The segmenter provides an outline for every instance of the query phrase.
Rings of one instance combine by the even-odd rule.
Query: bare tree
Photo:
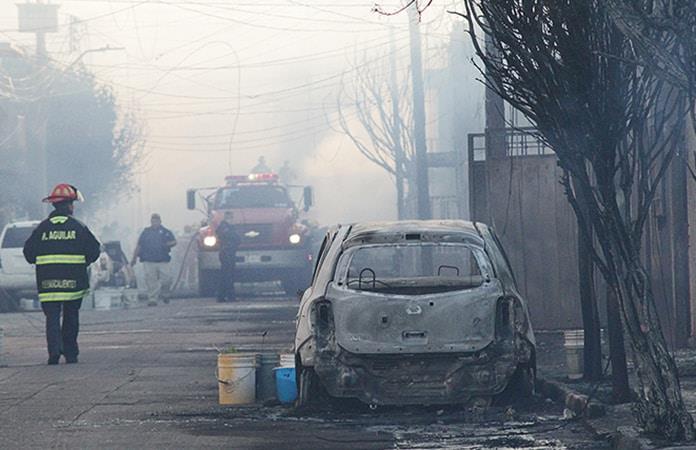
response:
[[[409,82],[397,83],[397,76],[395,68],[394,53],[392,48],[389,68],[376,65],[364,65],[357,71],[354,84],[350,88],[344,88],[338,99],[339,126],[350,139],[358,150],[370,161],[382,168],[394,177],[396,184],[398,217],[402,220],[405,216],[405,193],[408,179],[413,179],[414,142],[410,128],[407,124],[411,123],[411,106],[407,95]],[[350,123],[345,108],[352,108],[355,112],[357,123]],[[369,140],[362,139],[360,135],[367,135]],[[389,72],[388,80],[383,76]]]
[[[478,55],[484,63],[486,80],[494,90],[535,124],[541,136],[556,152],[559,163],[567,174],[562,180],[569,200],[580,222],[592,225],[598,243],[591,245],[593,259],[616,296],[630,340],[639,383],[634,411],[639,424],[647,430],[674,440],[682,439],[693,440],[696,435],[692,419],[683,402],[675,362],[667,350],[655,306],[650,280],[641,257],[642,237],[654,197],[674,156],[676,145],[683,131],[686,108],[683,98],[640,66],[629,42],[610,18],[604,0],[565,0],[550,2],[543,0],[465,0],[465,17]],[[482,32],[490,39],[497,52],[488,55],[480,45]]]
[[[688,96],[693,128],[696,130],[696,3],[690,0],[607,0],[613,18],[624,34],[628,36],[638,52],[643,65],[654,73],[655,77],[662,79],[682,90]],[[692,179],[696,180],[696,170],[689,163],[689,158],[683,157]]]
[[[628,36],[638,51],[644,66],[654,72],[655,76],[664,80],[679,88],[689,95],[692,113],[696,96],[696,4],[691,0],[608,0],[612,17],[624,34]]]

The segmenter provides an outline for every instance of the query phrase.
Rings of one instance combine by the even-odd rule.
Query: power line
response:
[[[80,20],[80,23],[84,23],[93,21],[108,17],[127,11],[134,9],[142,5],[146,4],[151,3],[151,0],[142,0],[135,2],[131,2],[131,5],[111,12],[98,15],[83,19]],[[43,29],[39,28],[32,29],[33,32],[48,31],[53,29],[52,25]],[[20,29],[6,29],[4,30],[0,30],[0,32],[20,32]],[[67,25],[65,22],[63,26]]]

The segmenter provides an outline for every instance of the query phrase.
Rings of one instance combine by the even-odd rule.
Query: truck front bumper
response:
[[[263,271],[268,270],[272,271],[289,270],[301,270],[311,268],[311,255],[308,249],[304,248],[297,249],[241,250],[236,253],[236,269],[243,272],[259,270]],[[199,268],[202,270],[220,270],[219,253],[216,251],[199,251]]]

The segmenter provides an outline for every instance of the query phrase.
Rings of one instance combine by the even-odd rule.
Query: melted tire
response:
[[[497,405],[507,405],[530,399],[535,395],[536,391],[535,387],[536,383],[536,371],[535,367],[526,364],[522,364],[517,367],[504,391],[497,396],[494,403]]]
[[[300,409],[305,409],[315,407],[318,403],[319,390],[318,387],[319,382],[318,377],[313,369],[300,367],[298,387],[298,394],[296,407]]]
[[[327,409],[332,408],[332,397],[330,397],[322,385],[317,374],[313,368],[307,367],[295,366],[300,368],[298,377],[298,393],[297,400],[295,405],[297,409],[304,411],[310,410]]]

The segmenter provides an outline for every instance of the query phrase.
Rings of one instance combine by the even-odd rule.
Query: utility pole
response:
[[[39,66],[47,65],[48,57],[46,45],[46,33],[58,32],[58,5],[45,3],[41,0],[37,0],[35,3],[27,3],[17,4],[18,12],[18,28],[20,32],[34,33],[36,37],[36,59]],[[35,112],[36,121],[35,134],[37,143],[36,156],[39,168],[40,179],[38,188],[40,195],[45,195],[48,191],[48,181],[47,172],[48,162],[47,147],[46,147],[48,115],[46,102],[36,102]],[[48,211],[45,205],[43,213]]]
[[[404,202],[404,174],[403,170],[405,166],[404,150],[402,144],[402,135],[399,105],[399,96],[396,73],[397,73],[396,58],[396,52],[394,32],[393,27],[390,31],[390,55],[389,59],[390,63],[390,92],[392,107],[392,137],[394,144],[395,174],[397,201],[397,216],[399,220],[405,219]]]
[[[416,177],[417,205],[417,219],[431,219],[430,197],[429,192],[428,159],[426,141],[425,122],[424,87],[422,69],[421,42],[419,28],[419,15],[416,2],[409,10],[409,22],[411,62],[413,97],[413,110]]]

